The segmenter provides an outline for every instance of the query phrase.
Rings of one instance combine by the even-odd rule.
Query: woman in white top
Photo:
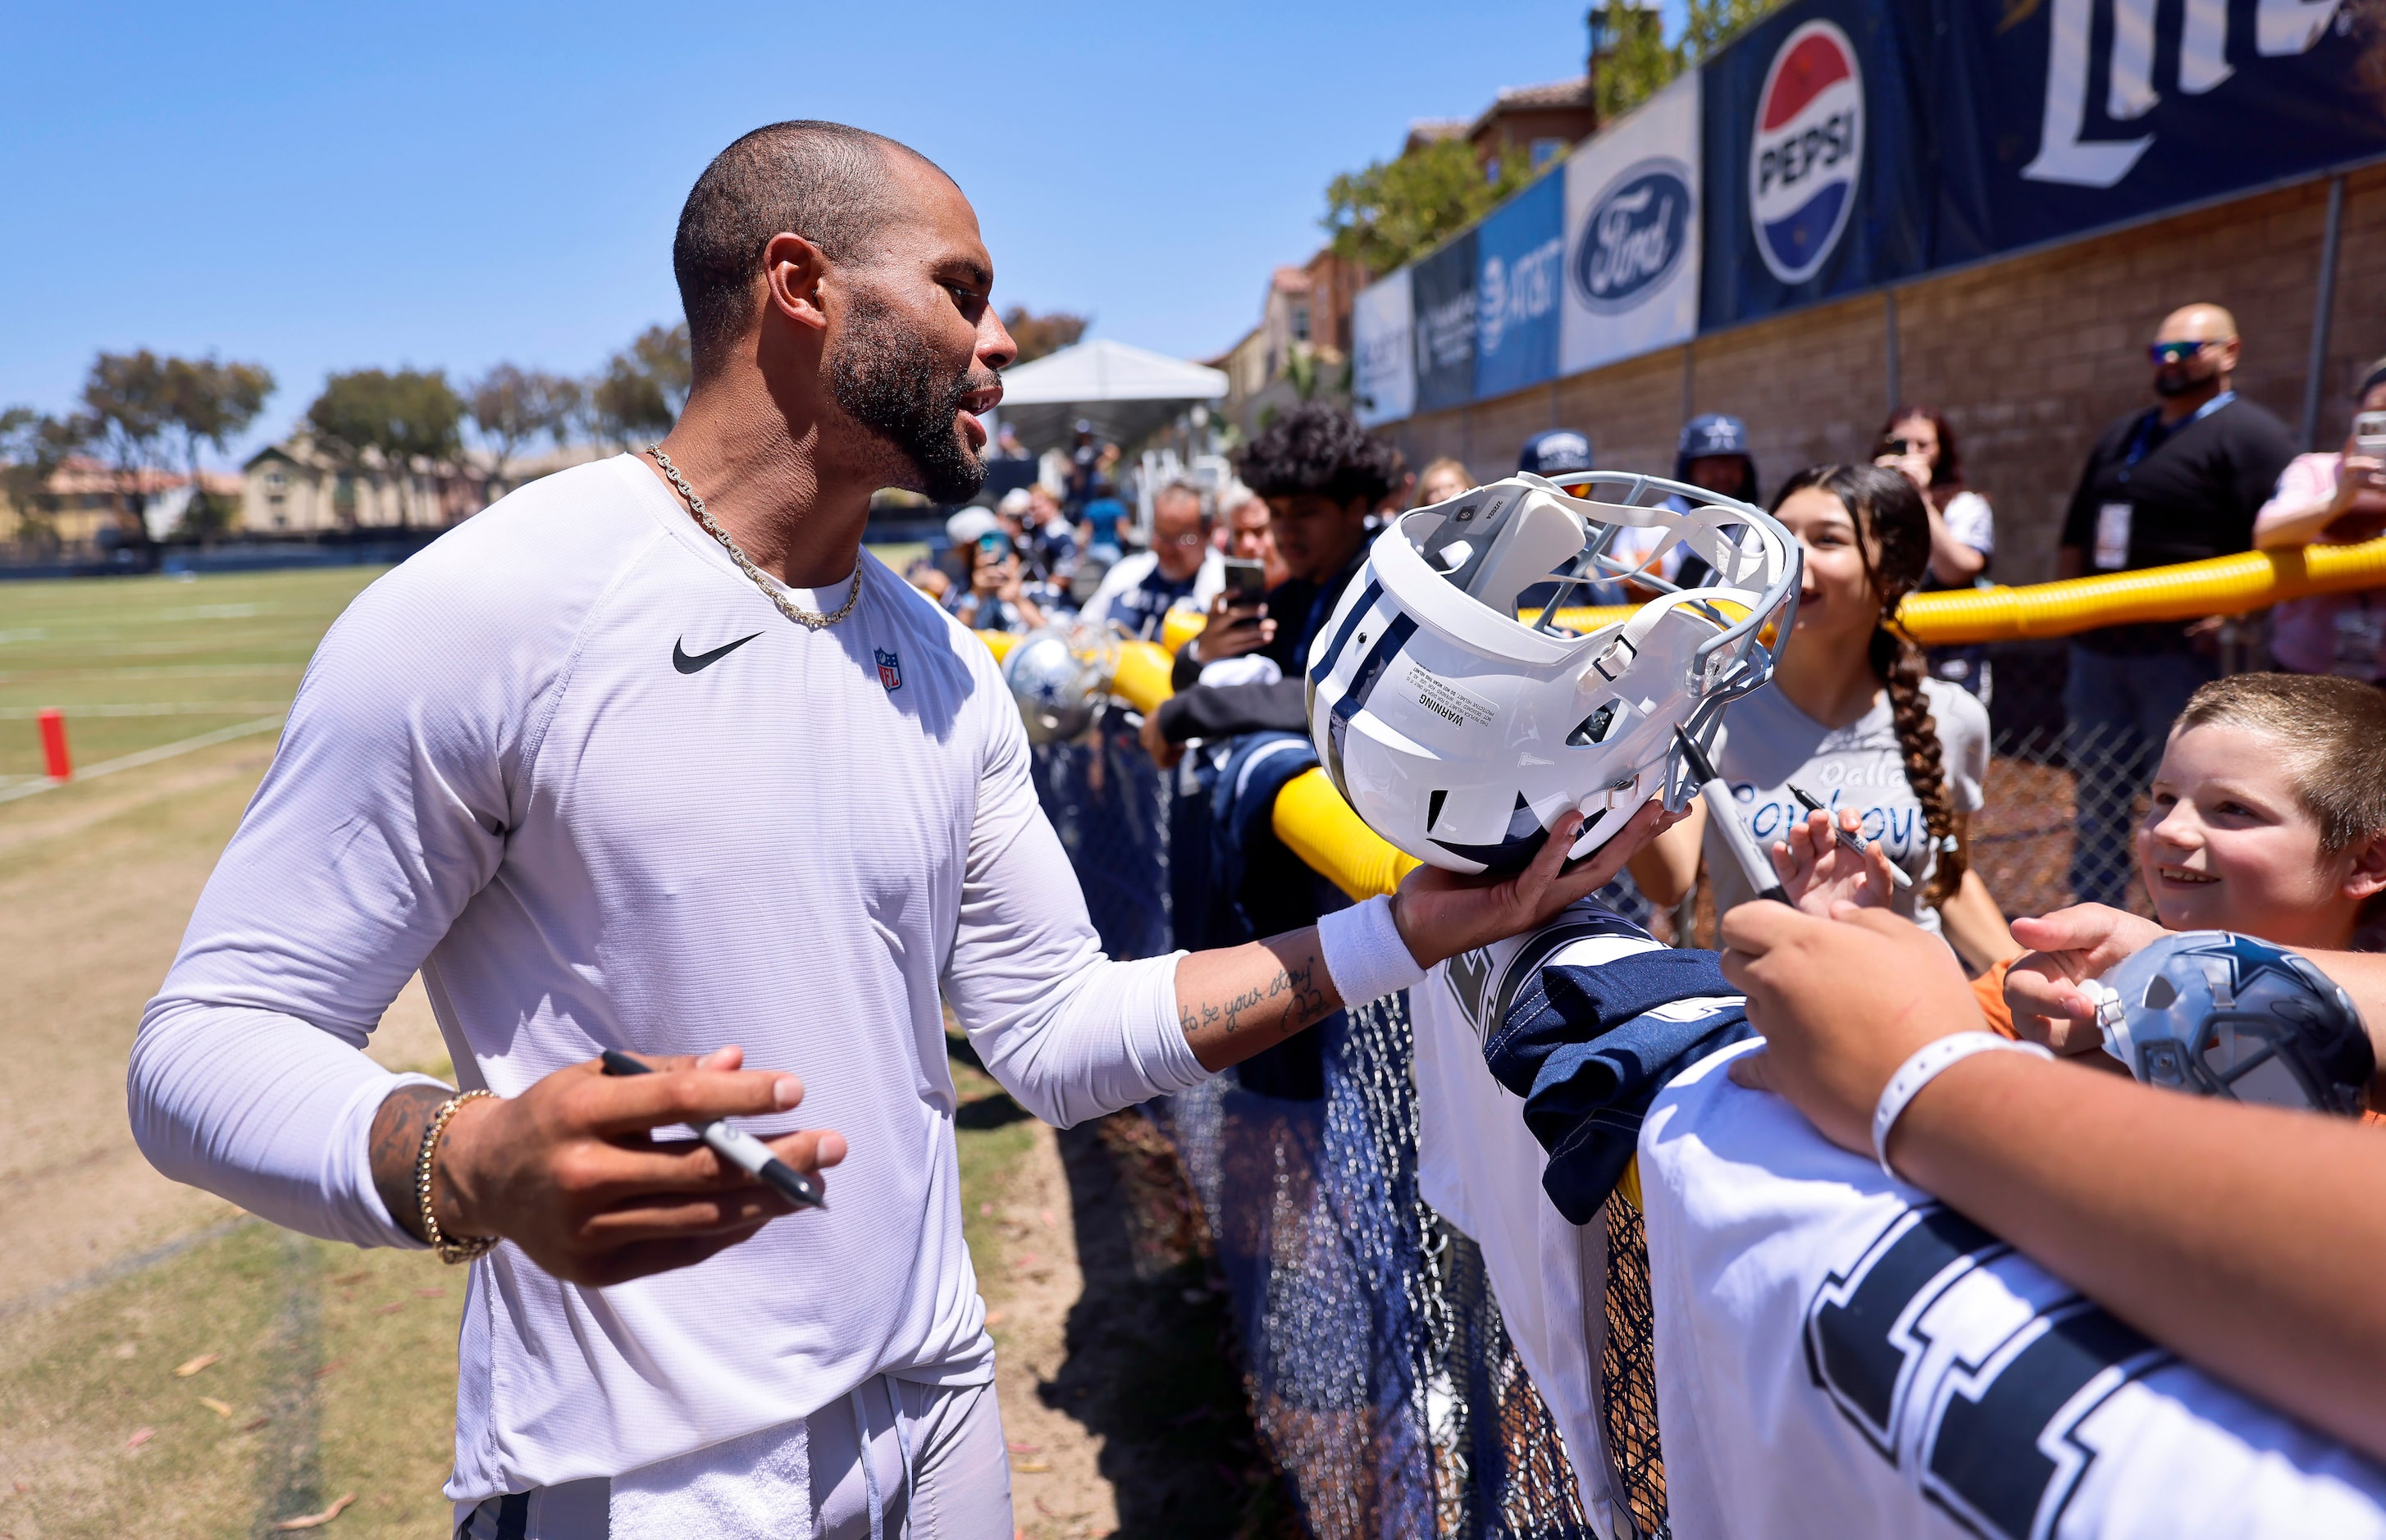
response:
[[[1930,526],[1929,565],[1921,591],[1970,587],[1984,582],[1994,554],[1994,516],[1988,498],[1966,484],[1959,442],[1942,411],[1928,407],[1903,407],[1884,422],[1873,463],[1900,470],[1923,492]],[[1926,658],[1931,674],[1963,686],[1986,704],[1990,698],[1990,669],[1987,646],[1969,644],[1931,649]]]
[[[2374,443],[2365,448],[2357,425],[2342,450],[2296,456],[2282,473],[2271,500],[2258,513],[2252,536],[2255,549],[2291,548],[2307,544],[2339,544],[2373,538],[2386,529],[2386,460]],[[2302,674],[2336,674],[2386,684],[2386,588],[2289,600],[2272,610],[2271,653],[2279,668]],[[2386,357],[2370,366],[2355,398],[2356,413],[2386,412]]]
[[[1967,818],[1980,807],[1990,748],[1987,710],[1967,692],[1925,675],[1918,649],[1888,626],[1899,602],[1920,583],[1933,553],[1933,522],[1913,481],[1885,467],[1840,465],[1810,468],[1790,478],[1775,500],[1775,514],[1804,547],[1798,616],[1771,685],[1732,707],[1714,757],[1752,835],[1769,846],[1807,814],[1796,793],[1805,791],[1835,814],[1851,808],[1861,815],[1863,833],[1914,881],[1891,900],[1900,912],[1941,933],[1975,970],[2016,952],[2000,909],[1967,861]],[[1689,888],[1707,833],[1704,806],[1693,803],[1691,816],[1652,842],[1630,865],[1643,893],[1662,906],[1674,905]],[[1719,842],[1706,861],[1718,915],[1753,895]]]

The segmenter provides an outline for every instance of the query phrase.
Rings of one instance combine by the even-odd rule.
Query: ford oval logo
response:
[[[1596,313],[1616,314],[1639,305],[1680,269],[1688,246],[1693,211],[1689,168],[1677,159],[1656,158],[1638,163],[1623,171],[1598,195],[1577,233],[1569,269],[1577,298]]]

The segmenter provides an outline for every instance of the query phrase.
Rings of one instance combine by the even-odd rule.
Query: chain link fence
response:
[[[1405,995],[1322,1022],[1323,1097],[1309,1100],[1254,1094],[1231,1073],[1149,1108],[1204,1209],[1233,1301],[1255,1417],[1311,1533],[1327,1540],[1383,1535],[1562,1539],[1594,1534],[1554,1424],[1508,1337],[1475,1244],[1442,1222],[1418,1195],[1413,1034]],[[1975,866],[2007,914],[2041,913],[2090,895],[2147,911],[2128,844],[2161,744],[2064,729],[2064,649],[2041,645],[1993,649],[1992,759],[1970,837]],[[1170,776],[1157,770],[1116,716],[1081,741],[1036,750],[1038,790],[1083,883],[1095,924],[1112,956],[1149,956],[1171,947]],[[1657,1437],[1645,1246],[1637,1212],[1611,1202],[1601,1415],[1624,1513],[1640,1537],[1665,1534],[1664,1468]],[[1657,913],[1625,879],[1601,895],[1626,915],[1670,937],[1690,916]],[[1714,935],[1710,905],[1694,933]]]

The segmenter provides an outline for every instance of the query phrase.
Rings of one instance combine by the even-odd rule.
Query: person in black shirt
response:
[[[2150,349],[2157,404],[2112,424],[2093,448],[2066,513],[2058,557],[2058,575],[2066,578],[2188,562],[2250,549],[2254,520],[2295,450],[2291,435],[2278,419],[2231,388],[2241,345],[2234,319],[2219,306],[2195,303],[2166,317]],[[2066,691],[2066,748],[2078,778],[2071,883],[2075,901],[2123,906],[2130,869],[2129,813],[2132,798],[2147,783],[2169,726],[2197,687],[2217,676],[2217,662],[2201,644],[2209,622],[2116,625],[2073,637]]]
[[[1275,621],[1271,639],[1257,652],[1274,661],[1281,677],[1274,682],[1186,687],[1146,719],[1141,740],[1158,764],[1175,765],[1187,739],[1217,739],[1266,729],[1306,734],[1308,727],[1302,673],[1310,641],[1332,612],[1364,556],[1368,518],[1399,480],[1397,451],[1367,434],[1348,412],[1306,403],[1278,419],[1246,448],[1237,466],[1241,480],[1269,506],[1272,538],[1290,577],[1266,594],[1264,614]]]

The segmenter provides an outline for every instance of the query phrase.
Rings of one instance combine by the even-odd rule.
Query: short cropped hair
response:
[[[1153,496],[1155,508],[1161,500],[1189,498],[1195,502],[1205,524],[1212,522],[1212,507],[1211,497],[1197,484],[1185,479],[1175,479],[1163,485]]]
[[[2319,824],[2323,853],[2332,856],[2386,833],[2386,765],[2380,765],[2380,746],[2386,744],[2386,692],[2355,679],[2270,672],[2232,675],[2203,685],[2193,695],[2175,725],[2178,732],[2206,725],[2240,727],[2275,738],[2285,751],[2295,794]]]
[[[679,219],[672,248],[673,268],[689,329],[693,365],[698,376],[751,323],[753,281],[762,270],[766,244],[781,232],[803,235],[834,262],[864,262],[871,239],[892,211],[886,195],[888,161],[898,153],[930,165],[918,152],[881,134],[825,120],[790,120],[764,126],[742,136],[715,157],[693,186]]]
[[[1262,432],[1244,449],[1237,466],[1241,480],[1262,498],[1320,495],[1341,506],[1362,496],[1372,506],[1388,494],[1398,480],[1399,457],[1393,447],[1367,433],[1349,412],[1316,403],[1303,403],[1291,409]]]

